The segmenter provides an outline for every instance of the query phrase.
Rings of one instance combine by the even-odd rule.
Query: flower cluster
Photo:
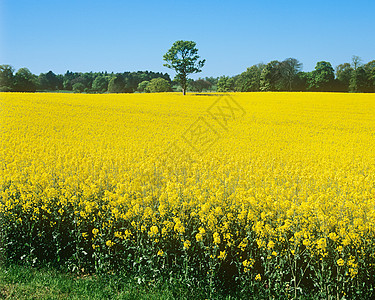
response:
[[[362,286],[374,275],[375,257],[375,99],[373,95],[357,94],[281,93],[242,93],[231,96],[246,110],[246,116],[233,120],[227,131],[205,115],[205,111],[212,103],[214,97],[181,96],[177,94],[90,95],[36,94],[1,93],[0,186],[0,219],[9,258],[19,259],[29,255],[40,260],[79,257],[76,264],[86,262],[100,268],[115,268],[123,260],[132,259],[137,268],[147,268],[140,257],[149,257],[156,267],[188,262],[195,268],[211,274],[227,265],[236,265],[239,280],[262,286],[272,289],[270,282],[283,282],[300,290],[307,286],[314,286],[325,292],[332,286],[327,280],[335,281],[338,290],[348,293],[357,286]],[[213,131],[203,131],[206,135],[215,134],[215,142],[203,152],[195,152],[194,145],[201,136],[189,141],[181,137],[201,114]],[[227,123],[232,112],[223,105],[221,118]]]

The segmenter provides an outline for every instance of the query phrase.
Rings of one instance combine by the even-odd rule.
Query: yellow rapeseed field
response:
[[[146,258],[157,268],[173,269],[174,264],[185,270],[184,274],[195,274],[199,268],[211,279],[224,269],[232,270],[238,280],[270,290],[274,288],[294,295],[302,288],[343,295],[359,289],[373,279],[375,258],[375,94],[311,93],[237,93],[223,95],[137,94],[107,94],[103,95],[0,93],[0,211],[6,256],[18,260],[29,257],[33,262],[47,258],[69,261],[73,256],[78,267],[91,264],[98,268],[114,269],[122,261],[133,261],[137,273],[147,267]]]

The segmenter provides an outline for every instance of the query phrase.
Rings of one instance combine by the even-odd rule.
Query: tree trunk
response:
[[[181,78],[181,85],[183,93],[183,95],[186,95],[187,87],[187,77],[185,73],[182,73]]]

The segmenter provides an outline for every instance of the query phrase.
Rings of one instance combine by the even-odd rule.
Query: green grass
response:
[[[0,266],[0,299],[170,299],[181,298],[176,294],[177,290],[173,291],[164,288],[160,285],[150,286],[139,285],[128,278],[109,276],[84,276],[78,277],[71,274],[62,273],[52,269],[38,269],[13,265],[9,267]]]
[[[225,299],[229,300],[234,298],[230,296],[224,296],[220,294],[214,295],[210,295],[207,290],[200,290],[193,287],[189,287],[177,281],[172,283],[164,283],[160,282],[138,284],[137,281],[129,277],[116,275],[88,275],[78,276],[53,269],[44,268],[40,269],[36,268],[14,265],[6,267],[0,264],[0,299],[89,299],[141,299],[149,300],[158,299]],[[258,299],[254,294],[253,298]]]

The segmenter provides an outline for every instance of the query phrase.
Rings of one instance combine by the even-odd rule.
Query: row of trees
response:
[[[320,91],[361,92],[375,92],[375,60],[363,65],[359,56],[353,56],[351,64],[349,63],[340,64],[336,69],[336,77],[333,67],[329,62],[323,61],[318,62],[315,68],[312,72],[302,72],[302,64],[296,58],[288,58],[281,62],[276,60],[272,61],[267,64],[260,64],[254,65],[239,75],[232,77],[223,76],[218,79],[217,86],[217,91],[222,92],[237,91],[241,92],[262,91]],[[163,57],[166,62],[165,66],[175,71],[176,75],[175,79],[180,85],[185,96],[188,84],[188,75],[201,72],[205,63],[205,59],[200,59],[195,41],[185,41],[181,40],[175,42]],[[191,88],[208,89],[208,81],[200,80],[191,82]]]
[[[223,76],[219,78],[217,85],[217,91],[222,92],[237,91],[241,92],[260,91],[325,91],[348,92],[375,92],[375,60],[363,64],[358,56],[353,56],[351,63],[346,63],[338,65],[335,71],[330,62],[322,61],[317,63],[315,69],[310,72],[302,72],[302,64],[296,58],[288,58],[283,61],[272,61],[267,64],[260,64],[254,65],[242,73],[233,77]]]
[[[164,92],[180,90],[189,90],[194,92],[211,91],[225,92],[236,91],[242,92],[259,91],[325,91],[348,92],[375,92],[375,60],[363,64],[358,56],[353,56],[351,62],[338,65],[335,71],[329,62],[324,61],[318,62],[314,70],[310,72],[302,72],[302,65],[297,59],[289,58],[282,61],[275,60],[265,64],[261,63],[250,67],[244,72],[232,77],[225,76],[200,78],[196,80],[186,78],[181,85],[181,80],[178,76],[172,81],[167,73],[158,73],[146,71],[115,73],[102,72],[98,73],[81,73],[67,71],[64,75],[54,74],[51,70],[47,73],[42,73],[38,76],[33,74],[26,68],[21,68],[16,72],[10,65],[0,65],[0,91],[22,91],[26,92],[66,90],[75,92],[98,93],[109,92],[113,93],[152,92]]]
[[[67,71],[64,75],[56,74],[51,71],[46,73],[42,73],[38,76],[33,74],[26,68],[21,68],[16,73],[12,66],[8,65],[0,65],[0,91],[33,92],[38,91],[51,91],[64,90],[77,92],[96,93],[112,92],[115,93],[131,93],[137,91],[140,83],[147,84],[151,84],[147,91],[154,92],[159,90],[162,81],[163,91],[167,91],[171,90],[171,79],[167,73],[158,73],[147,71],[116,73],[98,72],[80,73]]]

